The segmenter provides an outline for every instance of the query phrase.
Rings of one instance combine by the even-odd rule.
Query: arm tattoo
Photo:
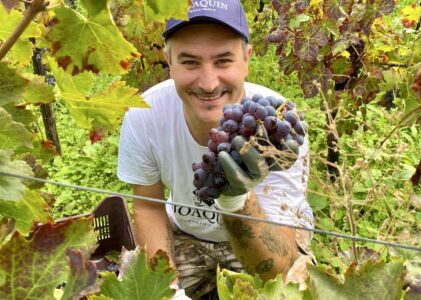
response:
[[[254,237],[251,226],[247,225],[243,221],[239,220],[231,220],[233,221],[226,222],[227,228],[233,237],[237,240],[239,244],[242,248],[246,248],[248,245],[248,241]]]
[[[260,261],[257,265],[255,269],[257,273],[261,274],[269,271],[273,268],[274,264],[274,262],[273,258],[268,258],[270,259]]]
[[[280,240],[279,236],[275,235],[270,226],[266,226],[259,237],[263,242],[266,247],[267,247],[269,251],[279,256],[284,257],[288,255],[288,250],[287,252],[286,246],[284,242]]]

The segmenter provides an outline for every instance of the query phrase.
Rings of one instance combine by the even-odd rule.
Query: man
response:
[[[178,204],[165,206],[138,200],[133,201],[137,242],[146,247],[148,255],[152,256],[160,248],[169,254],[171,263],[178,271],[178,284],[191,298],[197,298],[215,287],[215,270],[217,265],[237,271],[245,270],[250,273],[257,273],[265,280],[282,273],[287,280],[295,279],[291,271],[302,258],[308,261],[310,235],[305,231],[229,217],[224,217],[216,213],[219,209],[290,224],[311,227],[313,221],[311,209],[304,198],[308,175],[308,144],[301,145],[298,160],[288,170],[265,173],[261,166],[261,159],[252,160],[249,167],[258,170],[250,180],[251,186],[236,178],[228,181],[234,185],[243,184],[248,192],[243,195],[223,195],[210,206],[215,212],[206,212],[183,206],[184,204],[208,207],[194,195],[192,163],[199,160],[207,150],[210,128],[218,127],[224,105],[239,103],[244,96],[251,96],[255,94],[281,96],[268,88],[245,82],[251,51],[248,28],[244,11],[239,0],[219,0],[215,1],[193,1],[189,14],[189,21],[170,20],[163,35],[166,41],[165,56],[169,64],[171,79],[154,86],[142,95],[151,105],[151,109],[132,109],[126,114],[121,131],[118,170],[118,175],[120,179],[133,185],[134,195],[164,199],[164,186],[171,190],[167,201]]]

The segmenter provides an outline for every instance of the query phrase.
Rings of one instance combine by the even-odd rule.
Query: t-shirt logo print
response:
[[[198,192],[199,191],[195,190],[192,192],[194,196],[193,195],[195,205],[199,207],[203,207],[204,206],[203,203],[204,203],[210,207],[211,206],[214,204],[214,199],[209,197],[206,199],[202,201],[197,194]]]
[[[216,11],[216,9],[228,10],[228,4],[221,1],[211,0],[196,0],[198,1],[193,1],[190,11],[190,13],[192,13],[206,10],[211,11]]]

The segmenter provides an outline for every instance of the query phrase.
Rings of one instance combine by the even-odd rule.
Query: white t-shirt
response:
[[[202,155],[207,152],[207,148],[198,144],[193,138],[188,128],[183,112],[182,101],[177,94],[173,80],[167,80],[149,89],[142,95],[152,108],[132,108],[126,113],[121,130],[117,174],[120,179],[130,184],[145,185],[151,185],[160,181],[171,190],[168,202],[208,207],[205,203],[200,202],[194,194],[192,163],[196,161],[201,161]],[[313,227],[313,214],[305,198],[309,169],[308,145],[306,141],[300,148],[300,154],[298,159],[292,167],[285,171],[271,172],[260,185],[254,188],[260,204],[268,219],[284,223],[309,227]],[[166,209],[170,220],[183,231],[201,239],[218,242],[228,240],[222,220],[222,216],[216,213],[175,205],[166,204]],[[278,97],[282,96],[267,88],[251,83],[245,83],[245,92],[248,97],[258,93],[264,96],[272,95]],[[217,210],[214,204],[213,209]]]

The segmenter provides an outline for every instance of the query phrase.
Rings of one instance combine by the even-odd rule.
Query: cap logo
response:
[[[209,0],[202,0],[198,1],[193,1],[190,12],[192,13],[195,12],[202,10],[200,9],[209,10],[214,10],[215,12],[215,8],[221,9],[228,10],[228,4],[223,2],[214,0],[215,1]]]

